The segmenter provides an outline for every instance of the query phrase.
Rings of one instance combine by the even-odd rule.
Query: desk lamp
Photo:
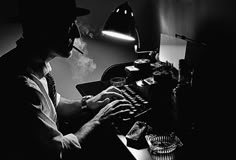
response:
[[[133,41],[135,42],[134,49],[135,53],[137,53],[140,55],[147,55],[154,59],[155,59],[155,55],[157,54],[157,51],[140,51],[140,43],[139,34],[136,26],[135,25],[135,21],[134,14],[130,6],[127,1],[126,1],[113,10],[105,24],[103,29],[102,32],[104,35],[115,38],[127,41]]]
[[[105,24],[103,29],[102,32],[103,34],[114,38],[121,39],[127,41],[137,41],[137,44],[139,44],[138,34],[137,30],[135,26],[135,21],[133,12],[131,8],[128,3],[129,2],[124,2],[126,3],[123,3],[113,10]]]

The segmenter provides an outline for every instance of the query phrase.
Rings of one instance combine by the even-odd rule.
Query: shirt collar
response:
[[[29,69],[30,73],[34,74],[34,75],[40,79],[42,78],[47,74],[52,71],[52,70],[51,66],[49,62],[45,62],[44,64],[34,64],[34,65],[39,67],[35,68],[31,68]]]
[[[49,62],[47,62],[47,64],[46,62],[42,72],[43,76],[44,76],[50,72],[52,71],[52,70],[51,66]]]

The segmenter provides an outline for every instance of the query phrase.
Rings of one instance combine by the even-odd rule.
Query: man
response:
[[[8,159],[51,159],[64,159],[64,153],[70,153],[70,151],[77,151],[83,149],[90,134],[95,130],[118,116],[127,116],[131,106],[129,102],[125,100],[121,94],[120,90],[114,87],[110,87],[100,93],[89,99],[75,100],[69,100],[60,96],[58,93],[53,94],[53,90],[49,86],[54,81],[50,81],[50,76],[51,68],[49,62],[56,57],[62,57],[67,58],[71,56],[74,40],[80,36],[75,23],[76,16],[88,15],[89,11],[81,8],[76,8],[74,0],[42,0],[38,1],[24,0],[19,3],[19,12],[23,30],[23,35],[17,42],[17,46],[0,58],[0,63],[1,79],[0,81],[1,113],[6,116],[1,116],[1,138],[3,143],[1,148],[2,156]],[[89,113],[91,118],[74,133],[63,134],[57,126],[61,119],[67,119],[71,116],[79,115],[84,112]]]

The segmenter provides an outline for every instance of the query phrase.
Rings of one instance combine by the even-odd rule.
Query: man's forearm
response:
[[[87,122],[93,117],[93,113],[89,110],[85,109],[82,109],[82,107],[81,100],[70,100],[63,98],[60,101],[58,107],[57,105],[57,109],[58,119],[60,123],[64,124],[65,121],[68,125],[69,123],[70,128],[74,128],[75,130],[79,128],[84,124]],[[61,126],[63,126],[62,124]]]
[[[75,135],[77,138],[82,147],[83,147],[84,144],[86,144],[86,142],[89,138],[90,135],[92,135],[92,133],[96,130],[94,129],[100,125],[100,122],[97,120],[93,120],[93,119],[89,121],[82,126],[75,134]]]

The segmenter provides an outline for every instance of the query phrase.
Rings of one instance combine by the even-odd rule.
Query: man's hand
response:
[[[113,101],[111,100],[119,100],[124,99],[123,95],[122,95],[120,90],[117,88],[113,86],[111,86],[101,92],[95,96],[93,97],[88,100],[87,101],[87,106],[92,112],[97,113],[98,111],[109,103]]]
[[[109,103],[98,112],[93,119],[94,120],[101,122],[105,122],[110,121],[111,123],[111,121],[119,119],[123,117],[128,117],[130,112],[132,111],[132,106],[130,102],[124,99],[120,100],[115,100]]]
[[[84,140],[87,135],[92,132],[92,130],[101,124],[105,124],[114,122],[121,119],[129,117],[133,113],[132,108],[133,107],[131,103],[124,98],[121,93],[121,90],[113,86],[111,86],[106,89],[100,93],[93,97],[88,100],[87,101],[87,107],[91,110],[92,110],[95,116],[82,126],[79,131],[75,133],[80,143],[83,143]]]

